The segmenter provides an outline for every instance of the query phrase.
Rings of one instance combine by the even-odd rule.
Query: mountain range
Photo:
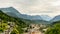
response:
[[[56,16],[52,19],[50,20],[53,22],[60,21],[60,15],[59,15],[57,16]]]
[[[55,21],[59,21],[60,19],[60,15],[56,16],[53,18],[52,18],[47,15],[37,15],[33,16],[25,14],[21,14],[19,11],[12,7],[8,7],[6,8],[0,8],[0,10],[1,10],[8,15],[13,17],[26,19],[28,20],[37,21],[41,21],[39,22],[43,21],[41,22],[45,21],[43,22],[49,21],[54,22]]]

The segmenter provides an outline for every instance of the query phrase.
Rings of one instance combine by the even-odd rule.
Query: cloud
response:
[[[18,10],[20,12],[26,14],[33,15],[37,15],[38,14],[39,15],[44,14],[52,16],[59,15],[60,13],[60,0],[0,0],[0,7],[8,7],[12,6]],[[59,14],[56,14],[57,13]]]

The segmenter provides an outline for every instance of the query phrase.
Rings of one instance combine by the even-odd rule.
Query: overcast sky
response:
[[[21,13],[31,15],[48,15],[52,17],[58,15],[60,15],[60,0],[0,0],[0,8],[4,7],[2,8],[6,7],[10,7],[11,6],[15,8]]]

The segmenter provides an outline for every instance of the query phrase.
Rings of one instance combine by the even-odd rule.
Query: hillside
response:
[[[15,24],[15,26],[14,27],[19,31],[19,34],[21,34],[23,32],[22,28],[27,27],[27,24],[23,22],[20,18],[17,18],[9,16],[8,15],[4,13],[0,10],[0,22],[3,23],[8,24],[8,22],[11,22]],[[19,27],[15,27],[16,25]]]
[[[53,22],[60,21],[60,15],[55,16],[53,19],[50,20]]]
[[[48,21],[52,18],[47,15],[31,15],[33,16],[26,14],[19,13],[21,12],[20,10],[20,12],[13,7],[9,7],[5,8],[0,8],[0,10],[1,10],[5,13],[10,16],[21,18],[31,20],[43,20]]]

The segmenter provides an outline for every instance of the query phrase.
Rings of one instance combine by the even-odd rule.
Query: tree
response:
[[[44,33],[46,34],[60,34],[60,23],[57,23],[53,25],[53,27],[46,29],[48,30]]]
[[[2,28],[0,28],[0,33],[4,31],[4,29]]]
[[[16,29],[15,29],[9,34],[19,34],[18,30]]]
[[[60,34],[60,30],[55,28],[50,28],[50,30],[49,28],[45,34]]]

